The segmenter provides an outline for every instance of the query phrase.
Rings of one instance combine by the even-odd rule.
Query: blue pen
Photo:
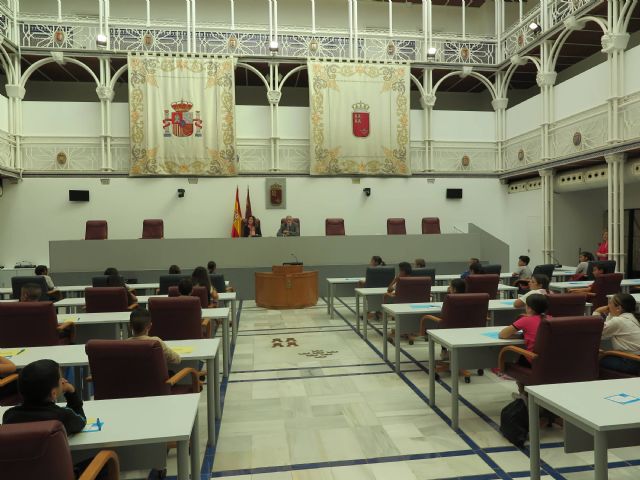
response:
[[[101,431],[103,423],[102,422],[101,423],[99,417],[98,419],[97,417],[96,422],[98,429],[98,431]]]

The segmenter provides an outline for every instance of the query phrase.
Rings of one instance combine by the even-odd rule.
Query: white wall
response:
[[[23,102],[23,131],[25,136],[67,136],[72,137],[99,136],[101,132],[100,118],[101,120],[100,103],[84,102]],[[127,116],[127,126],[128,130],[128,114]]]
[[[640,65],[640,45],[625,51],[625,75],[624,79],[625,89],[625,93],[628,94],[640,91],[640,75],[638,75],[638,65]]]
[[[506,132],[507,138],[512,138],[540,127],[542,120],[542,102],[540,96],[537,95],[513,107],[507,109],[506,116]]]
[[[609,68],[606,62],[594,67],[570,79],[555,86],[554,90],[555,100],[555,117],[557,121],[567,117],[602,104],[606,102],[609,92]]]
[[[8,115],[9,117],[8,108],[8,99],[0,94],[0,130],[7,132],[8,130]]]
[[[433,125],[432,126],[432,138],[437,141],[486,141],[491,142],[495,141],[495,112],[489,112],[457,111],[434,110],[432,114]]]
[[[507,233],[506,237],[510,247],[510,270],[515,272],[518,256],[527,255],[531,258],[530,265],[541,264],[543,259],[542,250],[543,246],[542,235],[542,190],[538,189],[507,195],[507,201],[505,219]]]
[[[231,226],[236,185],[240,187],[241,204],[243,211],[246,188],[250,187],[253,213],[261,219],[264,236],[274,236],[285,210],[265,210],[265,179],[261,177],[240,177],[211,179],[201,178],[196,186],[188,184],[185,178],[111,178],[111,185],[102,185],[96,178],[26,178],[18,184],[5,183],[4,195],[0,199],[0,216],[3,220],[3,227],[0,231],[0,264],[12,265],[19,260],[27,260],[48,263],[48,240],[83,239],[85,221],[91,219],[108,219],[110,238],[139,238],[143,218],[163,218],[165,222],[165,237],[172,238],[228,237]],[[506,216],[506,190],[497,179],[439,178],[429,185],[426,178],[363,178],[359,184],[354,184],[350,178],[287,177],[287,212],[301,218],[302,235],[324,235],[324,219],[328,217],[344,217],[347,234],[385,234],[387,217],[406,217],[408,234],[419,234],[421,217],[439,216],[443,232],[453,232],[455,227],[466,231],[467,223],[472,222],[505,241],[512,230]],[[68,203],[68,189],[89,189],[91,198],[89,203]],[[444,193],[447,188],[463,188],[463,200],[447,200]],[[187,192],[183,199],[177,199],[176,188],[184,188]],[[361,192],[364,187],[372,188],[372,195],[368,198]]]

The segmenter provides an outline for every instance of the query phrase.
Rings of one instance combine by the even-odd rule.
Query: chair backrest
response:
[[[167,297],[151,297],[149,300],[149,310],[151,314],[152,327],[150,333],[151,336],[157,336],[165,340],[177,340],[198,339],[202,339],[202,318],[201,303],[200,298],[193,296]]]
[[[193,286],[190,296],[198,298],[201,306],[201,308],[209,308],[209,303],[208,296],[206,287],[200,286]],[[168,289],[168,297],[174,298],[181,296],[178,286],[170,286]]]
[[[12,299],[20,299],[21,290],[24,285],[30,283],[39,285],[42,289],[42,293],[39,300],[48,300],[49,298],[47,293],[48,289],[44,276],[16,276],[11,278],[12,292]]]
[[[226,290],[226,286],[225,279],[223,274],[211,274],[209,275],[212,286],[216,289],[216,291],[220,293],[224,293]]]
[[[103,220],[88,220],[86,223],[85,236],[85,240],[102,240],[108,238],[108,226],[107,221]]]
[[[619,293],[621,289],[621,282],[623,279],[623,274],[619,273],[612,273],[608,274],[602,274],[595,278],[592,288],[592,292],[596,295],[589,300],[593,305],[593,309],[599,308],[608,304],[608,295]]]
[[[598,361],[598,356],[604,321],[601,316],[576,316],[574,317],[547,317],[542,320],[538,329],[533,351],[539,355],[532,362],[531,385],[586,381],[596,380],[599,374]]]
[[[498,291],[499,275],[495,274],[483,274],[479,275],[469,275],[465,278],[466,286],[466,293],[485,293],[489,295],[490,299],[496,299]]]
[[[501,273],[501,265],[497,264],[485,264],[487,265],[482,265],[482,269],[484,274],[495,274],[500,275]]]
[[[605,274],[615,273],[616,265],[616,261],[612,260],[605,260],[601,261],[596,261],[588,262],[588,266],[586,276],[588,279],[593,280],[594,278],[593,273],[593,269],[594,265],[600,266],[603,270]]]
[[[179,297],[180,295],[180,290],[179,292],[178,286],[170,286],[168,289],[168,297]]]
[[[326,218],[325,221],[325,232],[326,236],[344,236],[345,232],[344,219],[340,218]]]
[[[405,235],[406,233],[405,218],[387,218],[387,235]]]
[[[300,233],[300,219],[295,217],[293,217],[292,220],[293,223],[297,224],[299,233]],[[285,224],[286,220],[286,218],[281,218],[281,226]]]
[[[365,287],[369,288],[382,287],[388,287],[395,277],[395,268],[392,266],[379,266],[375,267],[367,267],[365,279]]]
[[[144,219],[143,224],[142,239],[160,239],[164,237],[164,225],[162,219]]]
[[[66,432],[62,423],[57,420],[43,421],[0,425],[0,470],[2,478],[32,480],[40,479],[55,480],[75,480],[72,460]]]
[[[424,217],[421,224],[422,230],[422,234],[441,234],[440,226],[440,222],[438,217]]]
[[[548,309],[547,313],[552,317],[579,316],[584,315],[587,298],[586,294],[554,294],[550,295],[547,295],[548,303]]]
[[[439,323],[438,328],[462,328],[485,327],[487,323],[488,306],[490,298],[488,294],[484,293],[466,293],[462,294],[447,294],[444,299],[441,315],[442,321]]]
[[[86,313],[113,312],[122,312],[128,310],[128,296],[126,287],[86,287],[85,291]]]
[[[432,281],[431,277],[410,277],[400,277],[396,285],[396,294],[393,300],[394,303],[414,303],[429,302],[431,298],[431,291]]]
[[[159,277],[159,294],[164,295],[168,294],[168,290],[170,286],[177,286],[183,278],[191,278],[191,276],[186,274],[166,274]]]
[[[95,400],[155,396],[166,395],[170,394],[170,386],[165,382],[168,378],[168,370],[166,360],[160,343],[154,340],[89,340],[85,346],[93,381]]]
[[[60,341],[57,329],[58,323],[55,308],[52,302],[44,301],[40,302],[0,302],[0,346],[9,348],[24,347],[49,346],[58,345]]]
[[[434,283],[435,282],[436,270],[432,268],[428,268],[424,267],[426,268],[413,268],[411,274],[411,276],[420,277],[431,277],[432,279],[432,283]]]
[[[106,275],[98,275],[100,276],[96,276],[92,277],[92,286],[95,287],[106,287],[110,286],[108,283],[110,276]],[[120,275],[117,275],[118,279],[123,283],[125,282],[124,277]]]
[[[552,280],[553,274],[555,268],[555,264],[544,264],[542,265],[536,265],[532,273],[532,275],[541,274],[546,275],[550,282]]]

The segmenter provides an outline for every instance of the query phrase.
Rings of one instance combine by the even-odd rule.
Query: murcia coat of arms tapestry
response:
[[[313,61],[308,63],[310,102],[310,153],[311,161],[310,174],[315,175],[410,175],[409,135],[410,99],[410,71],[407,65],[327,62]]]
[[[237,173],[235,122],[234,73],[234,59],[224,58],[139,55],[132,54],[128,57],[129,77],[129,101],[130,109],[131,175],[180,175],[231,176]]]

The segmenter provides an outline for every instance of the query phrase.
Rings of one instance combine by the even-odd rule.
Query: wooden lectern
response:
[[[276,309],[301,308],[315,306],[318,300],[318,271],[303,271],[303,265],[272,265],[272,272],[255,272],[255,281],[256,303],[260,307]]]

